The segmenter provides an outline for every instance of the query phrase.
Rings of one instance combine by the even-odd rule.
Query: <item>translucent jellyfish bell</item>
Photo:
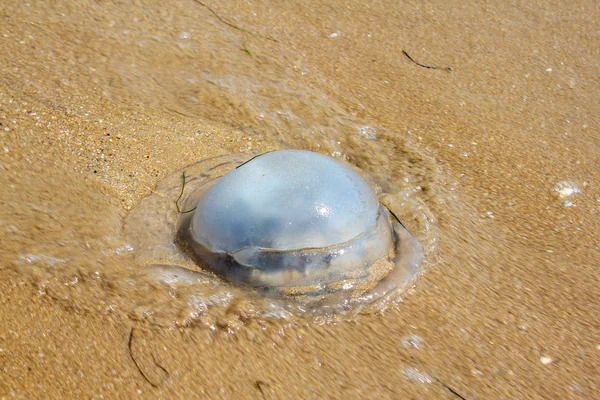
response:
[[[191,226],[193,238],[215,252],[225,252],[233,254],[245,248],[268,248],[281,251],[308,248],[322,248],[344,243],[375,227],[379,208],[377,197],[365,181],[349,167],[329,157],[316,153],[298,150],[285,150],[264,154],[233,170],[218,181],[199,201]]]
[[[253,158],[198,189],[192,197],[196,207],[192,215],[182,214],[179,234],[201,262],[226,279],[234,282],[274,289],[282,293],[293,295],[342,291],[360,288],[362,293],[395,275],[407,282],[415,275],[420,257],[418,246],[410,234],[397,222],[393,222],[387,209],[380,205],[376,195],[363,178],[347,165],[324,155],[307,151],[285,150],[272,152]],[[411,257],[412,266],[401,265],[402,272],[397,270],[400,251],[407,240],[412,252],[419,255]]]

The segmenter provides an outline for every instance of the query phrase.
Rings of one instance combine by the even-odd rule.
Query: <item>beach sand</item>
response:
[[[600,153],[599,6],[595,0],[564,2],[553,1],[464,3],[456,0],[435,2],[278,1],[226,3],[190,0],[179,2],[3,2],[0,6],[0,305],[0,397],[7,398],[232,398],[555,399],[600,397]],[[127,286],[126,268],[144,268],[122,229],[127,216],[164,178],[202,159],[222,154],[260,152],[284,148],[300,148],[329,154],[366,170],[395,201],[405,223],[427,247],[426,271],[402,301],[379,313],[365,313],[346,319],[300,323],[296,320],[249,318],[238,303],[208,311],[173,300],[160,285]],[[419,209],[400,204],[400,193],[410,193]]]

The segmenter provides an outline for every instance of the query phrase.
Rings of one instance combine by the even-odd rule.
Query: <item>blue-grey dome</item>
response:
[[[222,177],[200,198],[191,223],[192,234],[195,240],[214,252],[232,253],[245,247],[255,247],[288,250],[327,247],[348,241],[376,226],[379,204],[376,195],[363,178],[347,165],[322,154],[298,150],[283,150],[267,153],[255,158]]]

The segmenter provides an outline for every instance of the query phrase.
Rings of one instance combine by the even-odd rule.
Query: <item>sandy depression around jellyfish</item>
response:
[[[374,311],[385,306],[389,298],[397,298],[413,285],[422,269],[422,247],[395,215],[380,202],[376,193],[358,169],[322,154],[300,150],[279,150],[258,155],[244,154],[214,157],[197,163],[175,173],[163,181],[152,195],[142,201],[127,219],[126,230],[147,273],[169,286],[185,287],[196,307],[225,307],[233,301],[241,301],[261,317],[280,316],[286,313],[311,316],[356,313],[367,307]]]

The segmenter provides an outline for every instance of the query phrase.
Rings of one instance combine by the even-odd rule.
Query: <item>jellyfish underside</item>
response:
[[[269,153],[242,163],[234,163],[240,168],[224,167],[226,174],[218,176],[211,174],[195,177],[188,182],[192,189],[182,202],[182,209],[195,211],[181,214],[177,222],[177,244],[204,269],[209,269],[227,281],[257,288],[282,296],[307,299],[328,296],[360,298],[367,301],[409,284],[416,276],[421,255],[418,244],[400,222],[394,219],[362,178],[348,166],[320,154],[303,151],[286,150]],[[255,223],[267,220],[269,224]]]

